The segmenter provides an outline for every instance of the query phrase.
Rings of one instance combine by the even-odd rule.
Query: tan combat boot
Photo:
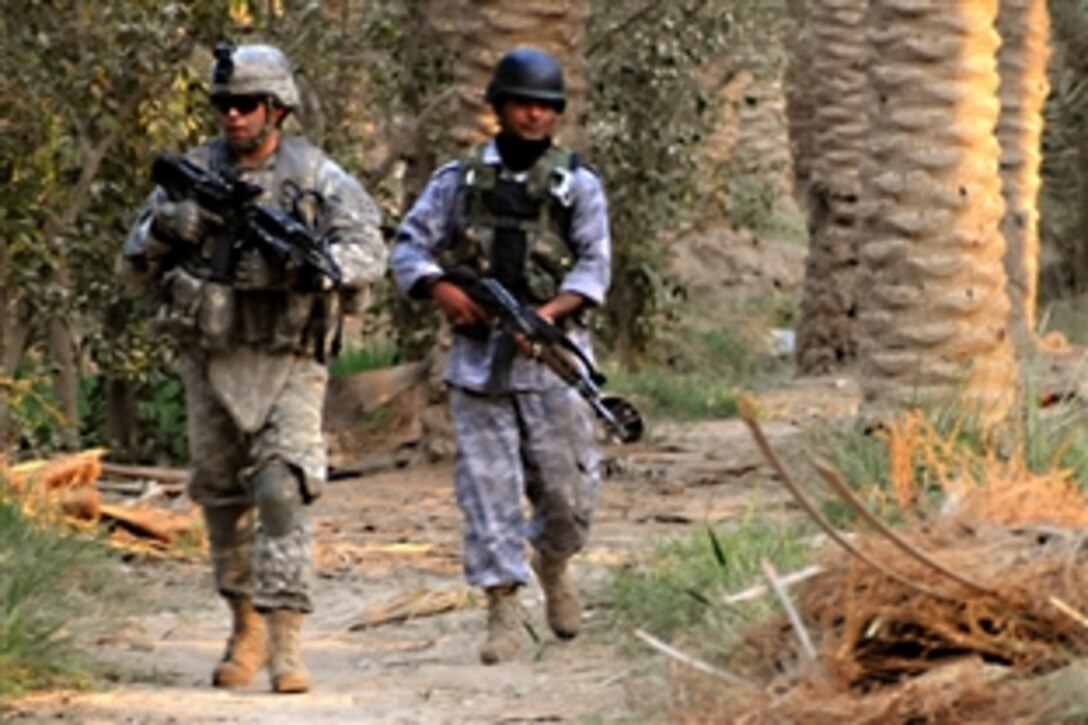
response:
[[[301,627],[304,616],[302,612],[285,609],[270,610],[266,616],[270,635],[271,651],[269,660],[272,690],[278,693],[300,693],[308,691],[311,684],[309,676],[302,663],[301,656]]]
[[[227,598],[233,618],[232,632],[227,644],[225,654],[214,670],[212,680],[214,687],[235,688],[247,686],[256,674],[267,662],[267,634],[264,619],[254,608],[251,600],[247,598]]]
[[[488,601],[488,629],[487,638],[480,651],[481,662],[487,665],[496,664],[513,658],[520,648],[520,619],[516,585],[503,585],[486,589]]]
[[[580,633],[582,609],[580,598],[569,578],[567,572],[568,559],[548,557],[534,550],[531,557],[531,565],[541,583],[545,596],[547,621],[554,634],[561,639],[567,640],[575,637]]]

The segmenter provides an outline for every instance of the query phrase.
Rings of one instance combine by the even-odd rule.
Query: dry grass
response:
[[[714,719],[735,722],[995,722],[1036,721],[1045,700],[1042,675],[1060,670],[1088,653],[1088,586],[1088,497],[1067,472],[1033,475],[1017,460],[967,453],[918,414],[890,427],[885,438],[891,481],[881,500],[884,512],[903,522],[900,533],[915,547],[980,588],[971,588],[910,557],[875,532],[857,531],[855,546],[918,588],[901,583],[838,548],[827,549],[820,564],[828,571],[798,587],[797,604],[804,621],[818,643],[820,657],[817,666],[803,666],[795,640],[782,616],[766,622],[746,635],[752,652],[762,668],[752,689],[711,688],[691,674],[678,678],[678,720]]]

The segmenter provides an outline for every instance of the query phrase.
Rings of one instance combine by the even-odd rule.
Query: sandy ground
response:
[[[754,505],[767,512],[788,507],[739,421],[720,421],[655,427],[643,445],[605,449],[607,470],[590,547],[576,558],[573,573],[587,595],[584,635],[571,642],[558,642],[546,628],[539,587],[525,587],[521,597],[526,623],[525,645],[516,662],[484,668],[476,657],[486,618],[478,593],[466,593],[460,573],[460,515],[453,500],[450,465],[417,466],[332,482],[314,509],[317,533],[316,613],[305,621],[304,658],[316,684],[308,695],[272,696],[264,673],[245,691],[222,691],[210,687],[210,674],[228,632],[226,609],[212,592],[210,573],[203,561],[185,564],[137,563],[128,570],[151,604],[116,633],[91,643],[101,657],[134,673],[134,682],[105,691],[48,693],[25,699],[6,715],[13,720],[95,723],[288,722],[467,723],[653,721],[668,697],[667,663],[632,636],[611,626],[607,603],[608,584],[617,567],[627,566],[662,536],[686,535],[692,527],[739,518]],[[367,614],[406,596],[420,603],[429,592],[460,603],[448,611],[361,628]],[[766,408],[779,416],[767,424],[768,434],[786,446],[797,439],[807,416],[804,404],[791,397],[790,416],[772,398]],[[821,400],[842,383],[824,380]]]

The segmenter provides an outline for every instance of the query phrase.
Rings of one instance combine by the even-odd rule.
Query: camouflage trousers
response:
[[[451,415],[457,440],[455,490],[464,518],[463,564],[467,582],[483,588],[530,581],[525,542],[546,555],[564,559],[583,548],[588,536],[600,478],[599,456],[594,446],[593,418],[590,409],[573,390],[565,387],[542,391],[486,396],[455,387],[451,389]],[[522,509],[524,497],[528,499],[532,514],[527,522]]]
[[[207,528],[216,589],[226,598],[249,598],[261,610],[285,608],[309,613],[313,608],[310,593],[313,571],[312,532],[306,514],[306,505],[318,495],[325,475],[326,451],[321,422],[327,376],[324,367],[311,360],[299,358],[260,427],[252,433],[242,430],[218,397],[199,358],[183,359],[181,370],[186,389],[190,457],[193,463],[187,492],[203,508]],[[256,507],[253,487],[254,479],[271,465],[282,465],[296,485],[288,496],[274,497],[271,511],[276,522],[288,522],[288,531],[271,536],[261,519],[270,509]]]

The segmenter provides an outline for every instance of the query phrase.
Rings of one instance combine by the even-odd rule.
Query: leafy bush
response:
[[[169,366],[149,366],[134,382],[136,440],[130,442],[133,450],[124,450],[127,455],[137,460],[179,464],[188,461],[187,418],[184,387],[180,378]],[[107,440],[108,387],[112,383],[105,375],[95,374],[80,380],[80,401],[83,445],[114,447],[118,442]]]

